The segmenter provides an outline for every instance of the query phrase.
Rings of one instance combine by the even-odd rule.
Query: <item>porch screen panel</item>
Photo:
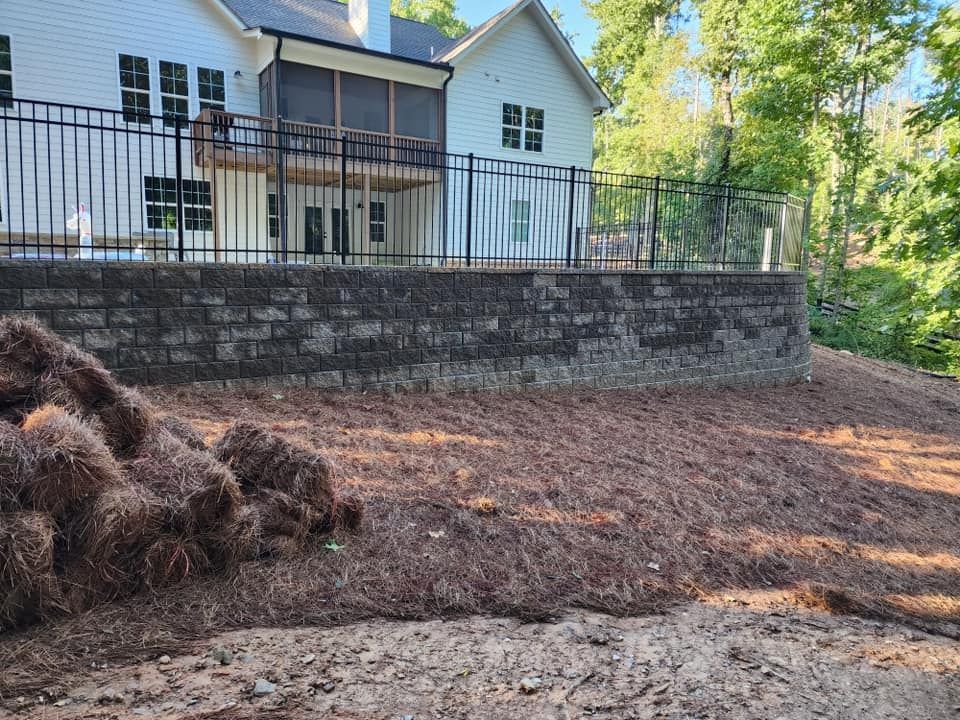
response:
[[[397,134],[434,140],[439,138],[439,92],[433,89],[400,83],[395,83],[395,108],[396,113],[395,124]]]
[[[343,126],[355,129],[386,133],[389,129],[388,114],[388,81],[347,73],[341,73],[341,118]]]
[[[274,101],[275,97],[273,87],[274,66],[271,64],[259,74],[259,89],[260,113],[265,117],[273,117],[275,113],[274,110]]]
[[[334,80],[333,71],[321,68],[286,61],[282,61],[280,71],[281,106],[280,113],[286,120],[331,126],[335,124],[334,95]]]

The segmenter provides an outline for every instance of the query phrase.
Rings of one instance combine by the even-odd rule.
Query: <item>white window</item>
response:
[[[9,104],[9,99],[13,97],[12,55],[11,40],[10,36],[6,35],[0,35],[0,108]]]
[[[224,72],[220,70],[197,67],[197,84],[200,109],[225,110],[225,93]]]
[[[502,103],[502,147],[506,149],[521,149],[532,152],[542,152],[543,148],[544,120],[544,110],[539,108],[527,107],[511,103]]]
[[[175,178],[144,176],[144,192],[147,226],[151,230],[175,230],[177,226],[177,183]],[[184,229],[192,231],[209,231],[213,230],[210,185],[209,181],[183,180],[182,186]]]
[[[511,238],[514,243],[526,243],[529,239],[530,207],[530,202],[526,200],[512,200],[511,205],[510,224]]]
[[[379,201],[371,201],[369,215],[370,241],[373,243],[381,243],[385,242],[386,236],[386,207],[385,202]]]
[[[176,117],[187,121],[189,113],[189,96],[188,69],[186,64],[163,61],[159,61],[159,68],[161,109],[165,125],[174,126]]]
[[[544,112],[542,109],[528,107],[525,108],[524,127],[524,150],[534,152],[542,152],[543,146]]]
[[[121,107],[125,122],[150,123],[150,88],[149,65],[148,59],[143,57],[119,54],[119,68],[121,92]]]
[[[502,110],[502,147],[508,149],[520,149],[522,140],[522,120],[523,110],[522,106],[508,103],[503,103]]]

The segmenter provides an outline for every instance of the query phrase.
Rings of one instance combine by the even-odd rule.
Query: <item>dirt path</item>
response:
[[[758,720],[956,718],[960,712],[960,645],[896,625],[790,609],[771,609],[765,601],[756,606],[731,598],[719,605],[685,604],[662,615],[619,619],[602,614],[572,611],[552,623],[522,623],[516,619],[478,618],[446,622],[366,622],[328,629],[256,629],[233,632],[209,640],[193,653],[125,668],[99,670],[84,684],[62,689],[58,707],[39,705],[21,709],[37,718],[384,718],[468,718],[472,720],[514,718],[732,718]],[[212,660],[210,650],[227,647],[234,657],[228,666]],[[256,699],[252,692],[258,678],[274,683],[274,691]],[[520,688],[526,678],[532,691]]]

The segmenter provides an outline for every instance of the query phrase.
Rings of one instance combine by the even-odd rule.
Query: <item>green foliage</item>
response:
[[[878,185],[877,195],[879,205],[873,244],[887,261],[894,264],[910,284],[909,304],[918,333],[939,332],[960,336],[960,90],[960,52],[957,47],[960,36],[960,9],[944,9],[931,29],[927,45],[935,62],[935,85],[930,99],[914,113],[911,123],[922,143],[920,156],[912,161],[900,163],[893,176]]]
[[[418,21],[432,25],[445,35],[452,38],[458,37],[469,31],[470,27],[458,14],[455,0],[391,0],[391,13],[396,16]]]
[[[918,309],[914,304],[917,293],[916,283],[899,264],[884,262],[851,270],[848,275],[847,294],[848,301],[860,309],[855,313],[843,313],[838,317],[821,315],[816,309],[811,311],[810,324],[811,334],[816,342],[838,349],[844,349],[871,357],[899,362],[935,371],[957,373],[960,369],[960,343],[946,339],[939,344],[943,352],[937,353],[923,347],[929,335],[938,332],[926,322],[926,314]],[[811,278],[808,296],[811,305],[816,301],[816,280]]]
[[[597,123],[595,165],[598,169],[745,185],[789,192],[810,198],[810,250],[817,268],[814,298],[853,299],[863,307],[855,324],[848,319],[817,319],[822,337],[906,362],[960,365],[958,342],[946,341],[947,355],[935,355],[917,347],[930,332],[960,335],[960,6],[933,0],[585,0],[600,29],[589,63],[616,106]],[[928,99],[917,109],[906,79],[919,47],[934,65],[934,80]],[[847,267],[853,250],[867,252],[876,267],[851,270]],[[696,24],[685,23],[685,12],[696,15]],[[696,26],[696,39],[686,32]]]
[[[689,37],[684,34],[659,36],[651,39],[648,45],[650,52],[639,58],[631,71],[620,83],[621,103],[616,111],[605,116],[599,123],[595,138],[597,145],[597,167],[608,171],[648,175],[659,174],[676,179],[695,179],[698,149],[705,139],[706,124],[689,114],[686,90],[691,79],[687,69]]]

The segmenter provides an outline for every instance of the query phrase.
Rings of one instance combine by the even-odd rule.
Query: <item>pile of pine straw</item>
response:
[[[311,535],[359,528],[363,508],[357,499],[335,495],[333,465],[321,454],[296,446],[252,423],[236,422],[211,448],[187,422],[172,416],[161,416],[139,391],[120,385],[98,360],[29,320],[0,319],[0,629],[63,613],[73,613],[140,590],[174,584],[201,573],[225,571],[241,561],[296,554]]]

